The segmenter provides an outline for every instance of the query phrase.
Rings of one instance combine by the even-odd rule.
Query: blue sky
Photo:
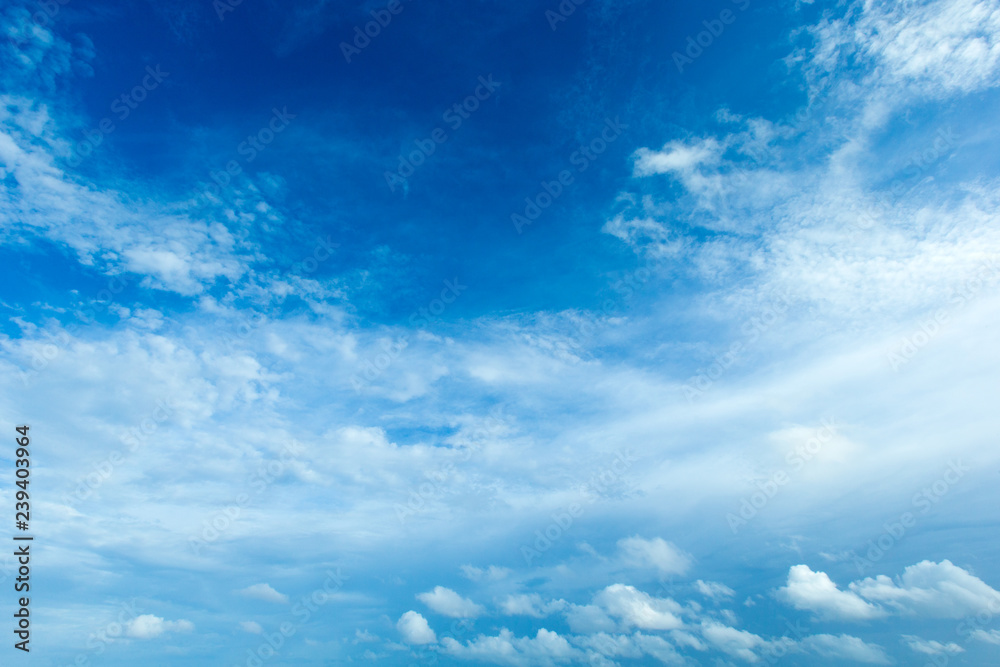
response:
[[[26,2],[9,0],[0,11],[0,296],[3,430],[31,425],[35,547],[33,660],[39,664],[170,665],[498,664],[503,665],[991,665],[1000,649],[1000,556],[996,536],[997,424],[1000,135],[1000,5],[996,1],[663,3],[636,0],[421,2]],[[10,476],[0,486],[4,507],[14,503]],[[6,556],[0,577],[11,585],[15,559]]]

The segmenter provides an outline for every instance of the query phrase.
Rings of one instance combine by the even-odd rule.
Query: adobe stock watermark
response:
[[[346,62],[350,64],[353,57],[359,54],[370,45],[372,40],[379,36],[383,29],[387,28],[395,16],[399,15],[405,8],[400,0],[390,0],[384,8],[371,10],[370,14],[373,19],[364,24],[363,28],[355,25],[352,43],[342,41],[339,45]]]
[[[170,74],[161,70],[161,66],[157,64],[155,68],[148,65],[145,69],[146,74],[137,85],[113,99],[109,106],[110,111],[115,115],[120,122],[125,121]],[[73,167],[79,166],[85,158],[92,154],[95,149],[103,143],[105,137],[115,131],[116,126],[111,117],[106,117],[97,123],[96,127],[82,131],[84,139],[76,143],[72,148],[71,157],[67,159],[67,164]]]
[[[575,13],[576,9],[588,0],[561,0],[555,10],[549,9],[545,11],[544,15],[552,31],[555,31],[560,23],[564,22]]]
[[[355,392],[360,392],[378,378],[387,370],[409,345],[409,334],[401,334],[393,340],[384,338],[381,342],[382,352],[377,353],[363,363],[361,372],[351,376],[350,382]],[[457,277],[451,280],[443,280],[444,287],[438,298],[432,299],[426,307],[419,308],[408,317],[408,324],[417,330],[426,328],[441,316],[445,311],[468,287],[460,283]]]
[[[706,369],[698,369],[682,388],[685,396],[689,403],[701,396],[707,391],[730,369],[740,356],[780,319],[780,316],[787,312],[791,302],[786,294],[780,293],[773,297],[773,302],[765,306],[761,312],[742,323],[740,330],[745,338],[733,342],[727,351],[715,357],[712,364]]]
[[[218,511],[211,517],[203,521],[199,535],[189,537],[188,545],[196,556],[200,556],[205,548],[219,540],[242,516],[244,511],[262,494],[267,490],[272,483],[283,475],[290,460],[304,450],[299,443],[292,441],[284,445],[277,458],[261,464],[255,472],[248,478],[247,483],[252,493],[242,492],[230,503]]]
[[[285,106],[280,110],[274,107],[270,118],[259,129],[237,145],[236,152],[239,157],[228,160],[223,170],[209,170],[209,178],[212,183],[199,182],[197,186],[201,196],[209,195],[218,196],[229,186],[233,178],[243,173],[244,167],[241,161],[248,165],[254,161],[288,126],[298,115],[290,113]]]
[[[410,151],[407,155],[399,154],[396,172],[384,171],[384,178],[391,192],[396,192],[396,185],[407,187],[408,180],[425,161],[436,152],[438,146],[448,141],[449,135],[442,127],[436,127],[426,138],[414,140],[415,149]],[[501,85],[493,80],[493,74],[478,77],[478,84],[472,93],[450,107],[442,114],[442,120],[454,132],[461,128],[464,122],[481,107],[481,103],[489,99]]]
[[[224,22],[227,13],[233,12],[236,8],[242,4],[243,0],[213,0],[213,8],[215,11],[220,22]]]
[[[919,509],[919,513],[908,511],[902,513],[895,522],[887,522],[883,524],[883,533],[868,542],[869,547],[864,558],[854,555],[853,563],[862,575],[884,557],[886,553],[902,540],[910,529],[916,525],[919,515],[927,514],[964,476],[971,468],[962,464],[961,460],[950,460],[947,468],[939,479],[915,494],[911,500],[911,504],[914,509]]]
[[[510,219],[517,234],[522,234],[524,226],[529,226],[540,217],[543,211],[551,206],[574,181],[575,177],[569,169],[563,169],[550,181],[541,180],[539,191],[533,196],[525,197],[525,206],[522,211],[511,214]],[[580,146],[569,157],[569,162],[579,174],[585,172],[589,167],[629,126],[622,124],[617,116],[614,120],[606,119],[603,127],[599,134],[586,144]]]
[[[719,14],[717,18],[701,21],[705,29],[694,35],[687,36],[685,52],[673,51],[672,58],[679,73],[683,73],[685,67],[692,64],[723,34],[727,26],[732,25],[739,15],[730,9],[724,9]],[[751,0],[730,0],[742,12],[746,11],[751,4]]]
[[[571,503],[563,512],[551,514],[552,522],[543,529],[536,530],[534,534],[536,538],[533,543],[520,545],[519,551],[528,566],[536,559],[549,550],[568,532],[577,519],[583,515],[586,509],[582,503]],[[583,496],[582,502],[591,505],[596,502],[602,492],[620,480],[637,460],[630,449],[617,451],[614,459],[610,464],[593,474],[588,481],[581,485],[580,489]]]
[[[785,456],[785,462],[789,466],[788,470],[782,469],[776,471],[764,481],[756,480],[754,483],[758,490],[741,499],[737,513],[727,513],[725,517],[727,524],[734,535],[738,534],[739,529],[745,526],[777,495],[781,488],[791,481],[791,473],[797,472],[820,453],[824,445],[831,441],[837,432],[834,418],[824,418],[820,420],[822,428],[817,429],[814,434],[804,442],[790,449]]]
[[[335,595],[342,589],[349,576],[343,574],[338,566],[334,571],[326,570],[327,577],[321,586],[316,588],[308,595],[302,597],[293,607],[291,613],[295,620],[282,622],[276,631],[264,636],[264,640],[254,649],[246,649],[246,660],[241,664],[232,667],[260,667],[277,655],[281,648],[324,606],[333,600]]]

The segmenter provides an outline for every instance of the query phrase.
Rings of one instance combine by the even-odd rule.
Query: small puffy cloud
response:
[[[910,648],[917,652],[929,655],[950,654],[957,654],[965,651],[963,648],[957,644],[952,642],[947,644],[943,644],[937,641],[931,640],[925,640],[919,637],[912,635],[903,635],[902,639]]]
[[[426,619],[419,613],[411,610],[403,614],[398,621],[396,626],[404,641],[409,644],[422,645],[436,642],[436,635],[429,625]]]
[[[484,608],[470,600],[462,597],[453,590],[437,585],[432,591],[419,594],[416,597],[434,611],[443,615],[455,618],[474,618],[484,613]]]
[[[631,586],[620,584],[613,584],[594,596],[594,602],[606,610],[609,615],[620,618],[623,624],[649,630],[666,630],[682,628],[683,624],[679,616],[682,610],[681,606],[673,600],[664,598],[655,598]]]
[[[520,594],[507,596],[500,604],[501,611],[507,615],[522,615],[540,618],[548,616],[555,612],[561,611],[567,607],[566,600],[555,600],[545,603],[539,594]]]
[[[713,164],[719,161],[723,147],[713,138],[708,138],[689,145],[676,141],[668,143],[660,150],[651,150],[647,148],[640,148],[635,154],[634,175],[639,177],[670,172],[686,173],[693,170],[702,164]]]
[[[636,567],[651,567],[655,569],[662,575],[684,574],[691,565],[691,557],[680,550],[674,545],[660,538],[649,540],[636,536],[620,540],[617,544],[621,560],[628,565]]]
[[[141,639],[151,639],[168,632],[190,632],[194,630],[194,625],[188,620],[167,621],[162,618],[148,614],[144,614],[128,622],[125,628],[125,635],[132,638]]]
[[[884,615],[884,611],[870,604],[853,592],[840,590],[825,572],[814,572],[806,565],[794,565],[790,569],[786,586],[778,590],[778,597],[799,610],[810,611],[820,617],[833,620],[862,620],[876,618]]]
[[[449,637],[442,639],[444,652],[457,658],[517,667],[529,667],[569,663],[583,657],[582,653],[570,645],[567,640],[557,633],[543,628],[538,631],[535,637],[515,637],[511,631],[503,627],[497,636],[480,635],[464,645]]]
[[[977,577],[945,560],[939,563],[924,561],[906,568],[897,582],[883,575],[850,584],[851,590],[867,599],[899,612],[912,613],[931,618],[959,618],[974,614],[1000,601],[1000,593]]]
[[[859,638],[844,634],[837,636],[826,634],[808,636],[802,642],[802,646],[824,657],[850,661],[854,663],[875,664],[891,664],[891,660],[884,652],[881,647],[864,642]]]
[[[723,584],[715,582],[706,582],[700,579],[695,582],[695,586],[699,593],[714,600],[718,600],[732,597],[736,594],[734,590]]]
[[[244,621],[240,623],[240,628],[244,631],[248,633],[255,634],[262,634],[263,630],[262,626],[258,623],[253,621]]]
[[[238,591],[240,594],[247,597],[275,603],[286,604],[289,600],[287,595],[280,593],[266,583],[259,583]]]

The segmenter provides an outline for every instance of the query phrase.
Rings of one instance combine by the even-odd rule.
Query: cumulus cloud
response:
[[[625,564],[636,567],[647,567],[655,569],[661,575],[684,574],[691,565],[691,557],[677,548],[675,545],[660,538],[647,539],[637,536],[621,539],[617,544],[620,557]]]
[[[684,627],[680,617],[682,606],[669,598],[655,598],[631,586],[622,584],[613,584],[594,596],[594,603],[600,606],[611,616],[619,618],[625,627],[632,626],[649,630],[669,630]]]
[[[125,635],[132,638],[141,639],[151,639],[169,632],[190,632],[194,631],[194,625],[188,620],[168,621],[154,615],[144,614],[129,621],[125,627]]]
[[[1000,593],[977,577],[947,560],[938,563],[923,561],[906,568],[901,576],[895,581],[883,575],[850,584],[851,590],[867,599],[899,612],[934,618],[961,618],[1000,605]]]
[[[813,572],[807,565],[794,565],[790,569],[786,586],[778,590],[778,597],[798,609],[815,613],[819,617],[834,620],[868,620],[886,615],[884,611],[864,600],[855,593],[840,590],[825,572]]]
[[[484,608],[470,600],[462,597],[453,590],[437,585],[432,591],[418,594],[417,598],[435,612],[454,618],[474,618],[484,613]]]
[[[933,640],[926,640],[917,636],[911,635],[903,635],[902,640],[912,649],[917,652],[929,655],[950,654],[957,654],[965,651],[963,648],[954,642],[950,642],[946,644]]]
[[[586,634],[598,632],[609,632],[617,629],[617,624],[614,619],[609,616],[604,609],[596,605],[582,605],[570,604],[564,613],[570,628],[573,632]]]
[[[545,603],[539,594],[518,594],[507,596],[500,604],[501,612],[507,615],[523,615],[538,618],[546,617],[567,607],[566,600],[553,600]]]
[[[701,633],[708,642],[722,652],[749,662],[759,662],[759,651],[765,650],[773,652],[783,650],[787,651],[795,647],[792,640],[782,639],[774,641],[769,641],[753,633],[724,625],[715,621],[703,621],[701,625]]]
[[[961,618],[1000,605],[1000,593],[977,577],[946,560],[939,563],[924,561],[905,568],[903,574],[895,580],[883,575],[850,583],[847,591],[839,589],[824,572],[814,572],[806,565],[793,566],[789,572],[787,585],[778,590],[778,597],[798,609],[810,611],[823,618],[841,620],[864,620],[882,617],[892,613],[933,618]]]
[[[436,634],[430,627],[426,619],[419,613],[411,610],[406,612],[401,616],[396,625],[397,629],[406,643],[418,645],[427,644],[436,642]]]
[[[242,596],[274,603],[286,604],[289,601],[288,596],[279,592],[266,583],[259,583],[238,591]]]
[[[527,667],[533,665],[543,666],[568,663],[582,657],[582,653],[570,645],[568,641],[557,633],[543,628],[538,630],[535,637],[517,637],[504,627],[497,636],[481,635],[463,644],[449,637],[444,638],[441,643],[445,653],[459,658],[515,667]]]

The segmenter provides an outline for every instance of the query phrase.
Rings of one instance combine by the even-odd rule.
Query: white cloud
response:
[[[632,626],[649,630],[669,630],[684,627],[679,615],[683,607],[669,598],[655,598],[629,585],[613,584],[594,596],[594,603],[605,609],[609,615],[618,617],[625,626]]]
[[[992,630],[986,631],[981,629],[977,629],[970,634],[970,637],[979,641],[1000,645],[1000,630]]]
[[[1000,65],[1000,10],[992,0],[940,0],[902,5],[865,2],[856,23],[838,22],[835,27],[843,33],[833,38],[840,42],[854,42],[870,60],[872,66],[869,85],[883,87],[913,87],[924,95],[937,96],[959,91],[966,93],[997,85]]]
[[[714,600],[719,600],[733,597],[736,594],[734,590],[723,584],[715,582],[706,582],[700,579],[695,581],[695,586],[699,593]]]
[[[262,626],[258,623],[253,621],[241,621],[240,624],[240,628],[244,631],[248,633],[255,634],[262,634],[263,630]]]
[[[378,636],[366,630],[356,629],[355,632],[355,638],[352,642],[356,644],[361,643],[372,643],[381,640]]]
[[[891,664],[892,660],[887,656],[881,647],[867,643],[859,638],[843,634],[837,636],[826,634],[808,636],[802,642],[802,646],[826,658],[833,658],[867,664]]]
[[[655,658],[664,664],[677,665],[684,665],[688,663],[667,640],[661,637],[652,635],[645,635],[640,632],[636,632],[633,638],[636,644],[643,653]]]
[[[570,645],[568,641],[557,633],[544,629],[539,629],[535,637],[516,637],[504,627],[497,636],[480,635],[475,639],[462,644],[447,636],[441,642],[445,653],[460,658],[516,667],[543,666],[568,663],[582,657],[581,652]]]
[[[259,583],[238,591],[243,596],[274,603],[287,604],[289,600],[287,595],[280,593],[266,583]]]
[[[794,565],[789,570],[787,585],[778,591],[779,597],[798,609],[812,612],[823,618],[835,620],[863,620],[877,618],[886,614],[882,610],[870,604],[853,592],[839,590],[825,572],[814,572],[806,565]]]
[[[426,619],[419,613],[411,610],[406,612],[401,616],[396,625],[397,629],[406,643],[420,645],[436,642],[436,635],[429,625]]]
[[[677,172],[685,175],[703,164],[713,164],[718,161],[722,148],[716,140],[709,138],[689,145],[676,141],[670,142],[657,152],[643,147],[637,151],[634,172],[635,176],[645,176],[670,172]]]
[[[1000,593],[967,571],[946,560],[939,563],[924,561],[906,568],[901,576],[894,580],[884,575],[852,582],[846,591],[840,590],[824,572],[814,572],[805,565],[797,565],[790,568],[787,585],[778,591],[778,597],[798,609],[810,611],[823,618],[834,620],[864,620],[882,617],[892,613],[920,616],[926,618],[962,618],[1000,604]]]
[[[638,659],[646,655],[654,658],[664,664],[686,664],[684,659],[670,642],[659,636],[647,635],[637,631],[631,635],[624,634],[614,635],[603,632],[592,634],[570,637],[570,641],[575,645],[587,651],[587,658],[583,664],[607,666],[618,664],[609,660],[613,658]]]
[[[194,625],[188,620],[167,621],[160,617],[148,614],[144,614],[132,619],[126,624],[125,631],[126,636],[138,639],[151,639],[169,632],[190,632],[194,630]]]
[[[484,608],[470,600],[462,597],[453,590],[437,585],[432,591],[418,594],[416,597],[434,611],[443,615],[455,618],[474,618],[484,613]]]
[[[565,600],[553,600],[546,602],[537,594],[517,594],[507,596],[500,604],[501,612],[507,615],[524,615],[539,618],[545,617],[568,607]]]
[[[718,649],[727,654],[749,662],[759,662],[758,652],[764,649],[772,650],[784,648],[786,652],[794,648],[794,641],[783,639],[772,641],[768,641],[755,634],[724,625],[715,621],[703,621],[701,625],[701,633],[707,641]]]
[[[582,605],[570,604],[564,613],[571,630],[576,633],[588,634],[598,632],[609,632],[617,629],[617,624],[601,607],[594,605]]]
[[[684,574],[691,565],[691,557],[680,550],[674,545],[660,538],[648,540],[638,536],[634,536],[620,540],[617,544],[621,559],[625,564],[638,567],[652,567],[661,575]]]
[[[974,615],[1000,603],[1000,593],[977,577],[945,560],[939,563],[924,561],[906,568],[897,582],[884,575],[852,583],[851,590],[867,599],[902,613],[910,613],[932,618],[961,618],[968,615]]]
[[[917,636],[911,635],[903,635],[902,638],[910,648],[917,652],[929,655],[950,654],[957,654],[965,651],[963,648],[954,642],[950,642],[946,644],[933,640],[926,640]]]
[[[132,193],[117,192],[112,182],[95,187],[82,184],[59,168],[55,153],[61,149],[60,129],[45,107],[25,98],[3,96],[0,100],[0,157],[5,165],[0,173],[15,176],[20,186],[13,190],[0,186],[0,209],[18,232],[26,237],[42,236],[73,251],[80,263],[112,276],[130,272],[142,275],[144,285],[189,296],[202,293],[219,278],[233,282],[247,276],[250,263],[257,259],[257,249],[241,240],[206,210],[197,211],[188,204],[161,204]],[[29,125],[45,127],[53,145],[27,140],[22,131]],[[14,239],[5,234],[0,241],[7,242]]]

